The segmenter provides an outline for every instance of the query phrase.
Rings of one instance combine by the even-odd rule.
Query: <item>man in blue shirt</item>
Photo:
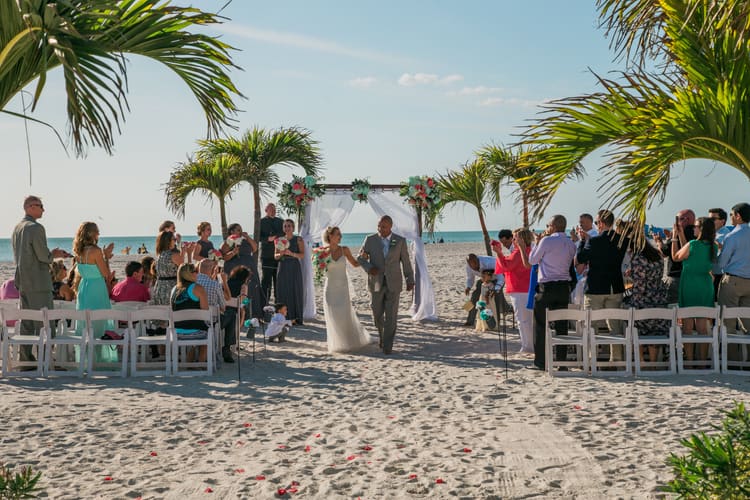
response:
[[[729,307],[750,307],[750,228],[747,227],[750,220],[750,203],[740,203],[731,208],[730,217],[735,229],[725,238],[718,262],[724,274],[719,289],[718,304]],[[736,327],[732,320],[728,320],[725,324],[730,331]],[[747,318],[742,321],[744,329],[750,328],[750,322]]]

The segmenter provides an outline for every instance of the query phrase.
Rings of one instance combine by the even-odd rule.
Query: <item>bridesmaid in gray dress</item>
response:
[[[301,265],[301,259],[305,257],[304,248],[304,243],[301,237],[294,235],[295,223],[290,219],[286,219],[283,224],[284,237],[289,243],[289,247],[283,251],[276,250],[275,257],[279,262],[277,277],[277,303],[283,303],[288,307],[287,318],[298,325],[303,324],[303,313],[304,309],[303,294],[303,285]]]

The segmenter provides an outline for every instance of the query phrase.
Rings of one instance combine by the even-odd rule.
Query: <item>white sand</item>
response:
[[[723,376],[687,376],[647,379],[555,378],[523,368],[532,362],[515,354],[520,346],[515,332],[509,334],[510,350],[507,379],[497,337],[488,333],[478,334],[462,327],[463,257],[470,251],[481,252],[480,244],[428,245],[428,259],[442,319],[436,323],[413,323],[403,314],[393,356],[386,357],[373,348],[359,355],[328,355],[322,318],[292,331],[286,344],[270,344],[253,365],[248,352],[241,362],[242,384],[237,383],[237,365],[226,365],[212,378],[0,380],[1,407],[0,459],[11,465],[30,465],[43,472],[41,484],[51,498],[274,498],[278,488],[300,483],[288,498],[657,498],[671,474],[665,461],[669,453],[680,451],[679,439],[719,421],[734,399],[747,400],[750,378]],[[366,326],[372,328],[363,273],[354,271],[355,304]],[[0,276],[9,268],[0,266]]]

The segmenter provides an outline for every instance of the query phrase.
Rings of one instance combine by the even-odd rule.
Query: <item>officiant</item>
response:
[[[262,276],[261,287],[263,295],[268,303],[272,303],[271,298],[271,288],[273,287],[275,299],[277,295],[277,276],[278,262],[274,257],[275,250],[274,245],[274,240],[278,237],[283,236],[283,220],[276,216],[276,208],[273,203],[269,203],[264,210],[266,214],[260,221],[260,236]]]

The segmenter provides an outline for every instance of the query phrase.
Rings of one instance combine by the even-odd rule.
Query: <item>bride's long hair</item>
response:
[[[331,227],[329,226],[323,231],[322,235],[322,239],[325,244],[330,244],[330,237],[336,233],[337,232],[341,233],[340,232],[339,226],[335,226]]]

